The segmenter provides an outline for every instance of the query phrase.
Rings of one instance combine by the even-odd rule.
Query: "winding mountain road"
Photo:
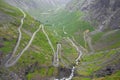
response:
[[[21,38],[22,38],[22,34],[21,29],[23,25],[25,17],[26,17],[26,15],[22,9],[18,8],[22,13],[23,14],[23,18],[21,19],[21,23],[18,29],[19,35],[16,46],[15,47],[13,51],[12,57],[14,54],[15,54],[20,44]]]
[[[55,31],[57,30],[52,31],[55,33],[55,36],[59,36],[57,32]]]
[[[66,38],[69,40],[73,47],[75,47],[78,52],[78,56],[76,60],[75,59],[75,64],[78,65],[80,58],[81,60],[82,54],[83,54],[81,50],[79,50],[78,46],[68,37]],[[73,68],[71,70],[71,74],[68,79],[67,77],[65,80],[71,80],[73,78],[75,70],[75,66],[73,66]],[[63,78],[63,80],[64,80],[64,79]]]
[[[55,54],[54,55],[53,65],[56,67],[60,66],[59,65],[59,53],[61,50],[61,44],[58,43],[57,46],[57,50]]]
[[[53,59],[53,65],[54,67],[58,67],[59,66],[59,62],[58,53],[59,47],[61,47],[61,45],[59,43],[57,46],[57,52],[55,52],[55,50],[51,41],[50,38],[49,38],[47,33],[45,32],[44,27],[42,24],[42,30],[46,37],[51,48],[52,49],[54,58]]]
[[[5,67],[10,67],[14,65],[19,59],[26,50],[28,49],[32,42],[37,32],[40,30],[41,26],[41,24],[39,27],[33,34],[31,38],[26,46],[22,51],[23,52],[20,52],[16,57],[15,54],[20,44],[21,39],[22,35],[21,29],[23,25],[24,21],[24,19],[26,16],[26,15],[22,9],[18,8],[23,14],[25,16],[21,19],[21,23],[18,29],[19,33],[19,35],[17,43],[13,51],[13,54],[12,55],[5,64]]]
[[[13,66],[19,59],[22,55],[29,47],[34,39],[34,38],[37,33],[37,31],[38,33],[41,27],[41,24],[38,29],[34,32],[31,38],[26,46],[22,51],[22,52],[19,53],[15,59],[13,58],[15,57],[11,57],[7,62],[5,65],[7,67]],[[10,61],[14,61],[12,62],[10,64]]]
[[[67,34],[66,30],[65,32],[65,27],[63,25],[63,30],[64,34]]]
[[[83,53],[82,52],[78,47],[73,41],[74,40],[72,40],[68,37],[66,38],[69,40],[73,47],[75,47],[78,53],[78,58],[74,61],[76,61],[76,65],[78,65],[80,59]]]
[[[58,67],[59,65],[59,51],[61,48],[61,44],[57,44],[57,50],[56,52],[51,41],[47,33],[45,32],[43,24],[42,26],[42,30],[46,37],[51,48],[53,52],[53,57],[54,55],[53,60],[53,65],[54,67]]]
[[[80,45],[79,46],[81,50],[82,48],[82,52],[83,51],[86,53],[88,53],[88,50],[84,47]],[[72,35],[72,38],[75,43],[76,44],[80,44],[75,40],[75,39]]]
[[[21,23],[18,29],[19,35],[16,45],[10,58],[7,62],[6,64],[13,58],[20,44],[21,39],[22,35],[21,29],[23,25],[25,17],[26,17],[26,15],[22,9],[18,8],[23,15],[23,18],[21,19]]]
[[[53,54],[55,54],[55,50],[51,41],[47,33],[45,32],[44,27],[45,26],[41,25],[42,26],[42,30],[46,37],[51,48],[53,52]]]
[[[44,25],[40,25],[38,29],[33,33],[31,38],[28,43],[23,50],[19,53],[17,54],[19,55],[15,56],[17,50],[20,44],[21,38],[22,38],[22,34],[21,29],[23,25],[25,17],[26,17],[26,15],[22,9],[18,8],[22,13],[23,14],[23,18],[21,19],[21,23],[18,29],[19,34],[17,42],[15,47],[13,51],[13,53],[6,63],[5,62],[5,67],[10,67],[14,65],[15,65],[15,64],[20,58],[23,54],[30,46],[35,37],[35,36],[39,31],[42,27],[42,30],[46,37],[51,48],[52,49],[54,58],[53,59],[53,64],[55,67],[59,67],[59,52],[61,49],[61,44],[58,43],[57,45],[57,49],[56,52],[51,41],[48,35],[45,31],[44,29]],[[81,50],[79,48],[74,42],[73,40],[68,37],[67,36],[67,40],[71,43],[69,44],[72,44],[73,48],[74,46],[78,53],[77,59],[76,57],[75,61],[75,65],[72,67],[70,76],[67,78],[66,79],[65,77],[59,80],[70,80],[74,77],[75,67],[79,64],[79,60],[80,60],[83,54]],[[63,26],[63,30],[64,34],[68,34],[67,31],[66,33]],[[87,34],[88,33],[84,34],[87,35]],[[57,80],[59,79],[54,79]],[[89,38],[88,40],[90,40]]]
[[[92,52],[94,52],[94,48],[93,48],[92,44],[91,40],[92,41],[91,37],[87,34],[89,34],[89,30],[85,30],[87,31],[84,31],[83,35],[84,34],[85,46],[86,49],[87,47],[87,43],[89,47]]]
[[[76,66],[78,65],[81,58],[83,54],[81,50],[79,48],[73,41],[73,40],[68,37],[67,36],[67,40],[71,43],[69,44],[72,44],[73,48],[74,46],[78,53],[78,56],[75,60],[75,65],[72,67],[70,76],[68,78],[64,77],[61,79],[53,79],[56,80],[70,80],[74,77],[75,67]],[[63,29],[64,34],[68,33],[64,31],[64,26]],[[81,49],[85,49],[81,46],[80,44]]]
[[[68,37],[67,36],[67,40],[71,43],[73,47],[75,47],[78,53],[78,56],[75,61],[75,65],[72,67],[70,76],[67,78],[63,77],[65,78],[59,79],[53,79],[56,80],[70,80],[74,77],[75,67],[77,64],[78,66],[79,61],[81,58],[83,54],[82,52],[74,42]]]

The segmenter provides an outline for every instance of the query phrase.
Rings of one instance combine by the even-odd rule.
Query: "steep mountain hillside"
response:
[[[90,32],[89,36],[93,37],[92,38],[92,42],[91,43],[93,44],[93,48],[96,50],[106,49],[119,47],[120,46],[116,44],[119,44],[119,39],[120,41],[119,37],[113,37],[119,35],[119,32],[118,34],[120,27],[119,29],[120,24],[119,19],[120,19],[119,17],[120,15],[119,2],[120,4],[119,0],[105,0],[107,1],[101,0],[84,0],[86,1],[80,0],[75,0],[70,2],[69,3],[66,7],[66,9],[73,12],[76,11],[81,11],[85,13],[83,14],[85,14],[83,18],[85,21],[89,21],[91,24],[92,25],[93,25],[96,30],[92,32]],[[106,38],[107,37],[108,37],[109,36],[114,39]]]
[[[55,37],[54,33],[51,30],[48,25],[45,26],[45,30],[44,27],[39,21],[35,20],[28,14],[20,8],[18,7],[13,7],[1,0],[0,3],[0,15],[1,19],[0,26],[1,24],[0,33],[0,62],[1,60],[0,69],[1,67],[0,73],[0,79],[3,80],[33,80],[31,79],[40,80],[53,80],[56,78],[61,79],[59,78],[68,77],[72,74],[71,73],[73,65],[74,64],[76,63],[76,57],[78,56],[76,50],[73,45],[74,45],[72,40],[69,38],[63,38]],[[62,75],[62,74],[66,74],[67,75]],[[62,48],[61,46],[62,43]]]
[[[0,0],[0,69],[0,80],[119,80],[120,78],[120,31],[117,25],[119,25],[119,5],[116,3],[118,0],[87,0],[10,0],[6,2],[2,0]],[[118,5],[114,9],[113,6],[115,3]],[[105,17],[101,18],[104,14]]]
[[[0,69],[1,67],[0,74],[0,80],[26,80],[30,73],[36,73],[36,70],[39,69],[39,71],[45,70],[49,70],[47,71],[49,75],[49,76],[54,75],[53,71],[56,70],[51,66],[52,64],[52,52],[51,48],[50,48],[46,38],[40,27],[42,26],[40,22],[35,20],[25,12],[24,13],[27,16],[23,15],[23,12],[20,8],[16,8],[11,6],[4,2],[5,1],[0,0],[0,19],[1,17],[0,24]],[[54,46],[56,46],[56,40],[49,31],[49,36],[50,36]],[[15,48],[18,44],[20,40],[20,43],[16,51],[15,50]],[[20,38],[20,30],[21,32],[21,41]],[[40,72],[40,74],[44,75],[44,73]],[[28,44],[31,44],[29,47]],[[33,37],[33,42],[32,39]],[[23,21],[23,25],[22,23]],[[13,52],[15,51],[15,53]],[[41,77],[43,77],[42,75]],[[38,30],[40,31],[37,31]],[[32,44],[31,42],[32,41]],[[26,51],[23,51],[24,50]]]
[[[102,80],[115,80],[120,79],[119,74],[120,67],[118,66],[120,63],[119,61],[115,60],[115,62],[112,60],[114,60],[113,55],[111,55],[111,59],[108,59],[108,61],[106,61],[104,60],[106,57],[108,53],[109,55],[109,51],[113,50],[115,50],[111,52],[113,52],[120,48],[120,37],[119,39],[120,31],[120,27],[119,29],[120,24],[119,19],[120,13],[120,5],[119,7],[120,1],[118,0],[84,0],[72,0],[72,1],[67,4],[69,5],[66,5],[66,10],[70,11],[71,12],[80,11],[85,13],[83,14],[85,14],[83,18],[85,21],[89,21],[91,25],[95,28],[95,31],[87,32],[86,33],[86,39],[89,47],[92,52],[93,50],[93,54],[91,55],[91,59],[89,55],[87,58],[90,63],[83,64],[84,66],[83,70],[79,70],[83,72],[79,72],[82,73],[84,72],[85,68],[86,65],[91,66],[91,68],[87,68],[91,71],[93,71],[92,68],[93,64],[96,64],[96,61],[99,65],[99,63],[103,63],[103,64],[97,66],[100,68],[98,71],[95,71],[95,76],[99,77],[103,77],[99,79]],[[97,60],[97,57],[95,53],[97,50],[98,56],[99,57]],[[117,54],[115,54],[117,59],[119,60],[119,58]],[[102,56],[103,54],[101,53],[105,53],[104,57]],[[100,66],[105,66],[101,68],[100,67]],[[112,76],[105,76],[107,75],[111,75]],[[83,74],[87,74],[87,72],[86,72]],[[100,80],[96,78],[95,80]],[[113,73],[116,73],[112,75],[111,74]],[[102,60],[102,62],[98,62]],[[86,63],[87,61],[87,60],[85,60]],[[92,56],[96,56],[94,57],[92,57]],[[96,60],[93,59],[96,58]],[[91,63],[92,62],[93,60],[93,63]],[[105,65],[104,62],[104,61],[105,61]],[[112,63],[110,62],[113,61]],[[117,75],[116,77],[114,76]],[[100,54],[99,52],[100,50]],[[81,69],[83,68],[79,68]],[[94,67],[93,69],[95,69]],[[93,77],[92,75],[91,77]],[[118,53],[119,55],[119,52]],[[103,57],[100,57],[101,56]],[[83,62],[84,63],[84,60]]]
[[[120,29],[120,18],[117,16],[120,16],[120,1],[118,0],[113,0],[115,1],[111,0],[77,0],[69,2],[68,6],[67,4],[67,9],[74,11],[75,10],[80,10],[86,12],[87,15],[86,18],[88,20],[96,27],[101,30],[106,30],[110,29],[108,30],[116,29]]]

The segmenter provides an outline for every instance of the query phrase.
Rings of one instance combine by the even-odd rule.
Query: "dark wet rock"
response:
[[[29,57],[33,60],[35,59],[33,56]]]
[[[0,51],[0,65],[1,67],[3,57],[3,53],[4,52]]]
[[[19,76],[15,73],[6,68],[2,67],[0,67],[0,80],[19,80],[18,77]]]
[[[104,77],[108,75],[111,75],[119,70],[120,70],[120,62],[119,64],[108,66],[96,72],[95,73],[96,76],[99,77]]]
[[[64,77],[69,77],[71,73],[71,69],[67,68],[63,67],[65,68],[61,67],[59,67],[58,70],[58,79],[60,79]]]
[[[4,47],[4,44],[2,43],[0,43],[0,48]]]
[[[2,53],[4,52],[0,51],[0,57],[4,54]]]
[[[24,71],[24,75],[26,75],[30,73],[32,73],[36,70],[34,69],[40,69],[40,67],[38,67],[38,62],[34,62],[36,63],[30,65],[26,67]]]
[[[3,41],[8,41],[8,39],[7,38],[3,38]]]
[[[21,69],[21,68],[18,70],[17,70],[20,78],[23,80],[27,80],[27,77],[26,76],[30,73],[34,73],[37,69],[38,71],[43,68],[46,69],[50,68],[49,67],[43,66],[39,66],[39,64],[36,60],[36,62],[32,64],[27,65],[29,66],[23,66],[25,67]],[[46,78],[39,76],[39,79],[38,76],[34,76],[37,78],[34,79],[33,77],[33,80],[40,80],[38,79],[43,80],[49,80],[49,78]]]

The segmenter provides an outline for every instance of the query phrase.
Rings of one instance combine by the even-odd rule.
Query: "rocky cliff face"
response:
[[[113,0],[115,1],[111,0],[84,0],[86,1],[80,0],[76,0],[71,2],[67,5],[67,9],[72,10],[70,11],[79,10],[86,12],[87,16],[86,18],[96,27],[101,30],[115,29],[119,29],[120,27],[120,16],[119,18],[120,14],[120,0]],[[73,3],[74,1],[74,5]]]

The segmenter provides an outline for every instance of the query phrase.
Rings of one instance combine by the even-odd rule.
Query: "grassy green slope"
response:
[[[78,44],[77,45],[81,44],[84,48],[85,47],[85,43],[83,37],[83,32],[87,30],[93,31],[94,29],[89,23],[79,18],[84,14],[80,12],[73,12],[69,13],[68,11],[61,10],[63,11],[60,11],[56,14],[47,16],[47,18],[41,17],[43,19],[41,19],[44,23],[46,25],[45,28],[56,50],[56,43],[58,42],[62,44],[62,52],[61,54],[62,58],[60,58],[64,61],[64,65],[61,61],[60,66],[65,67],[65,64],[69,66],[72,66],[77,56],[77,52],[76,51],[63,37],[69,36],[70,37],[74,36],[74,37]],[[58,75],[58,69],[52,66],[52,60],[53,56],[52,51],[45,36],[42,31],[43,30],[40,30],[35,37],[35,38],[32,43],[32,44],[28,49],[21,57],[17,63],[13,66],[9,68],[9,70],[14,72],[21,76],[21,78],[27,78],[27,80],[36,79],[34,80],[41,79],[48,79],[50,78]],[[0,14],[4,15],[5,20],[0,20],[0,45],[3,45],[3,47],[0,47],[0,52],[2,52],[1,60],[4,60],[8,54],[12,53],[13,49],[15,46],[18,37],[18,33],[17,28],[19,27],[21,18],[23,17],[22,13],[16,8],[11,6],[7,4],[2,1],[0,1]],[[94,75],[96,71],[100,70],[105,67],[109,65],[119,64],[119,49],[110,50],[106,51],[101,51],[96,49],[96,52],[93,54],[86,54],[83,56],[81,61],[79,65],[76,70],[76,74],[73,80],[91,80],[91,76],[98,77]],[[35,30],[39,27],[40,23],[32,18],[29,14],[26,13],[27,17],[25,18],[22,30],[22,38],[21,43],[18,50],[17,51],[16,55],[26,46],[31,37],[31,36]],[[108,47],[105,47],[108,49],[117,48],[119,47],[119,31],[110,34],[102,32],[99,33],[91,36],[93,41],[95,41],[93,43],[94,45],[98,43],[104,42],[104,40],[107,40],[105,42],[112,42],[113,40],[117,40],[116,44],[112,44]],[[108,79],[114,80],[114,79],[118,80],[120,79],[119,77],[115,77],[116,75],[119,76],[119,70],[118,73],[103,78],[103,80],[110,80]],[[56,34],[52,31],[55,30],[58,32],[59,36],[53,36]],[[63,32],[63,25],[65,28],[65,30],[68,34],[65,35]],[[0,75],[4,74],[4,70],[0,70],[3,71]],[[107,39],[106,39],[105,38],[107,34]],[[0,79],[3,79],[2,76]],[[117,54],[117,58],[115,58],[116,56]],[[96,80],[98,79],[99,80],[100,79],[96,78]],[[107,50],[106,49],[102,49],[105,50]],[[110,78],[115,78],[113,79]]]
[[[34,40],[33,41],[31,45],[27,50],[21,57],[17,63],[13,66],[9,68],[10,71],[16,73],[21,76],[22,79],[25,78],[29,79],[27,80],[36,79],[38,75],[39,77],[40,78],[45,79],[54,76],[56,76],[58,70],[54,67],[52,65],[53,52],[52,51],[45,36],[42,31],[41,29],[36,35]],[[12,54],[12,52],[16,44],[16,43],[18,36],[18,32],[17,30],[20,24],[20,21],[23,16],[23,14],[16,8],[9,5],[2,1],[0,1],[0,13],[4,14],[5,19],[4,22],[1,19],[0,26],[0,44],[4,45],[4,46],[0,48],[1,53],[3,54],[1,58],[2,62],[4,59],[6,62],[6,55],[8,55]],[[22,37],[20,45],[17,51],[16,55],[24,49],[24,48],[27,44],[31,37],[33,33],[33,32],[37,30],[40,24],[39,22],[33,19],[30,15],[26,13],[27,15],[27,17],[25,18],[23,26],[21,30],[22,30]],[[65,54],[69,57],[74,60],[76,56],[77,56],[76,53],[75,49],[71,47],[70,43],[68,49],[66,46],[66,49],[64,53]],[[53,44],[56,50],[56,43],[59,41],[56,37],[55,39],[53,32],[50,30],[46,28],[49,28],[45,26],[45,29]],[[72,62],[68,61],[68,58],[67,60],[65,55],[64,54],[65,58],[63,58],[66,62],[67,64],[70,63],[72,64]],[[2,72],[0,75],[4,75],[5,73],[6,72],[2,70]],[[5,79],[7,78],[2,78],[1,76],[1,79]],[[7,79],[11,80],[9,77]],[[71,57],[74,55],[75,57]],[[61,65],[63,65],[62,63]]]
[[[36,70],[39,71],[43,70],[41,69],[46,69],[48,73],[49,76],[53,75],[54,68],[51,67],[52,63],[52,51],[45,36],[42,31],[43,30],[40,30],[35,37],[35,38],[32,43],[32,44],[29,48],[22,56],[17,63],[17,64],[9,68],[9,70],[14,72],[20,75],[22,72],[24,77],[28,75],[28,78],[31,78],[36,75],[30,75],[36,73]],[[7,4],[3,1],[0,0],[0,14],[4,14],[4,16],[0,16],[1,17],[5,18],[7,19],[3,21],[2,19],[0,22],[0,44],[5,46],[0,48],[0,52],[3,54],[1,58],[2,62],[5,59],[8,54],[12,53],[13,49],[14,48],[18,37],[18,33],[17,28],[19,27],[21,18],[23,17],[23,15],[18,9]],[[22,39],[19,47],[17,51],[16,55],[26,46],[32,35],[35,30],[37,30],[40,24],[39,22],[35,20],[30,16],[26,13],[27,15],[27,17],[25,18],[22,30]],[[50,31],[47,30],[49,35],[50,36],[53,43],[54,47],[56,47],[56,40],[50,32]],[[34,68],[32,72],[30,74],[30,70],[28,68],[31,66]],[[43,74],[41,75],[46,76],[42,72],[38,74]],[[23,71],[28,71],[28,73],[27,73]],[[1,73],[2,76],[5,73]],[[37,66],[33,65],[36,64],[37,64]],[[2,77],[0,78],[1,80],[2,78]],[[47,68],[44,68],[45,67]],[[27,69],[29,70],[26,70]]]
[[[51,13],[47,15],[41,15],[40,18],[41,16],[40,20],[52,30],[56,30],[56,31],[59,35],[60,36],[64,37],[68,36],[70,37],[74,36],[74,37],[78,43],[82,45],[82,46],[86,46],[84,45],[85,43],[83,37],[83,33],[86,29],[87,30],[93,31],[94,29],[90,24],[89,22],[83,20],[82,17],[83,16],[84,16],[82,12],[78,11],[74,12],[71,12],[61,9],[59,11]],[[68,34],[65,35],[63,31],[63,27],[64,27],[64,31],[68,33]]]
[[[100,32],[91,36],[92,38],[92,42],[94,47],[96,51],[105,50],[119,48],[120,46],[120,30],[111,30],[113,31],[101,32]]]
[[[118,64],[119,63],[119,46],[120,48],[119,39],[119,30],[115,32],[110,31],[106,32],[99,32],[95,34],[90,36],[92,39],[92,44],[95,50],[94,54],[91,55],[87,54],[84,55],[80,65],[78,66],[76,71],[78,76],[74,77],[74,79],[72,80],[91,80],[92,77],[98,77],[95,74],[95,72],[101,70],[106,67],[112,65]],[[91,31],[90,32],[94,31],[94,28],[87,22],[81,19],[81,16],[83,16],[83,13],[79,12],[70,12],[64,10],[60,10],[62,11],[59,11],[55,14],[51,14],[40,17],[43,19],[39,19],[46,25],[48,29],[54,33],[53,31],[54,31],[55,29],[59,36],[56,37],[62,40],[61,42],[63,45],[63,54],[62,59],[66,61],[64,62],[73,62],[74,60],[74,56],[78,56],[77,55],[71,56],[70,54],[72,53],[67,53],[73,48],[69,48],[67,43],[62,37],[66,37],[68,36],[72,38],[73,35],[76,41],[77,41],[77,45],[81,44],[84,48],[85,47],[85,43],[83,37],[83,32],[87,30]],[[64,26],[65,30],[68,34],[64,34],[63,32],[63,28]],[[96,44],[102,44],[101,47]],[[116,54],[118,57],[115,59]],[[67,57],[69,57],[70,58],[66,60]],[[109,45],[109,43],[113,43],[112,44]],[[114,43],[111,42],[115,41]],[[119,79],[119,78],[120,77],[116,78]],[[107,78],[104,79],[107,80]],[[74,49],[73,52],[74,54]],[[61,37],[59,37],[60,35]],[[104,49],[103,47],[104,45]],[[117,47],[118,49],[116,49]],[[112,49],[114,50],[111,50]],[[65,53],[67,54],[64,54]],[[112,75],[111,76],[112,78]]]
[[[119,30],[116,31],[112,30],[114,31],[100,32],[95,33],[97,34],[92,35],[90,34],[91,39],[92,37],[92,44],[95,50],[94,54],[91,55],[87,54],[84,55],[80,65],[78,66],[76,72],[77,70],[77,75],[79,75],[79,77],[74,77],[74,79],[72,80],[91,80],[91,78],[99,77],[95,75],[99,73],[99,72],[95,74],[95,72],[103,69],[107,67],[112,66],[118,64],[119,64],[120,54],[119,56],[119,51],[120,43],[119,45],[120,37]],[[47,16],[46,20],[45,22],[51,30],[51,31],[56,30],[60,36],[64,37],[68,36],[70,37],[74,36],[74,37],[78,44],[83,45],[81,46],[85,47],[85,43],[83,37],[83,32],[87,30],[90,30],[90,32],[94,31],[94,29],[89,23],[85,21],[80,18],[83,14],[80,12],[72,12],[70,13],[66,11],[59,11],[59,12],[53,15]],[[109,78],[109,77],[113,79],[110,80],[118,79],[119,80],[120,78],[120,77],[114,77],[114,72],[113,75],[112,75],[108,77],[105,77],[105,80],[108,80]],[[65,27],[65,30],[68,34],[65,35],[63,32],[63,27]],[[114,57],[118,56],[117,57],[117,58]],[[63,41],[65,42],[64,39]],[[64,49],[66,52],[65,48]],[[71,59],[72,61],[72,58]]]

